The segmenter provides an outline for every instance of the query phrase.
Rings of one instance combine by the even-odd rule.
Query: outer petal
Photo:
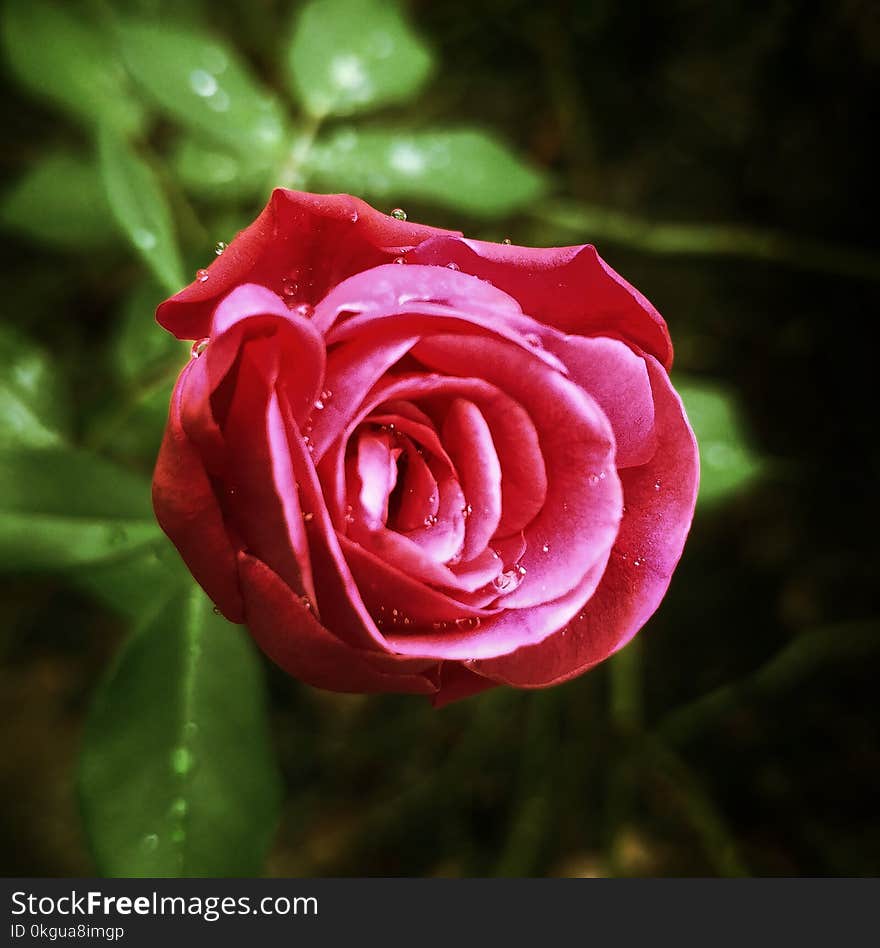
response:
[[[674,569],[680,557],[693,516],[699,477],[699,462],[696,442],[679,398],[672,387],[666,372],[649,356],[647,363],[655,400],[658,449],[650,463],[621,472],[627,510],[604,577],[585,609],[567,626],[566,635],[554,634],[536,646],[528,646],[502,658],[472,662],[469,668],[498,682],[524,687],[542,687],[570,679],[589,669],[626,644],[656,610],[668,587]]]
[[[181,422],[181,405],[186,399],[187,382],[196,363],[190,363],[182,372],[172,396],[169,418],[153,479],[153,503],[158,522],[177,548],[193,575],[228,620],[235,622],[243,622],[243,606],[238,583],[235,546],[229,536],[212,485],[199,454],[184,432]]]
[[[591,245],[559,248],[528,248],[490,243],[444,235],[427,239],[407,255],[408,262],[445,266],[453,262],[462,272],[473,274],[503,290],[518,301],[523,311],[538,321],[570,334],[616,336],[652,354],[669,369],[672,361],[672,346],[665,322],[649,301],[609,266]]]
[[[257,283],[279,292],[283,279],[294,281],[298,287],[295,302],[314,303],[324,297],[329,289],[348,277],[378,264],[391,262],[395,256],[430,237],[452,233],[440,229],[399,221],[377,211],[359,199],[345,195],[319,195],[276,189],[259,218],[232,240],[221,256],[215,259],[207,269],[207,279],[197,280],[158,307],[157,321],[180,339],[198,339],[208,335],[214,306],[221,297],[242,283]]]
[[[239,557],[245,621],[257,644],[289,674],[312,685],[330,690],[361,693],[390,692],[429,694],[436,692],[436,663],[428,662],[407,665],[384,653],[359,650],[343,643],[318,622],[313,614],[273,571],[260,561],[242,552]]]

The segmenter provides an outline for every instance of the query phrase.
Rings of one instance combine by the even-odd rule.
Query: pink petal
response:
[[[158,522],[177,548],[195,578],[220,610],[231,622],[242,622],[243,611],[236,566],[236,549],[229,535],[211,483],[198,453],[181,426],[181,406],[185,403],[187,384],[194,363],[190,363],[182,372],[172,395],[169,419],[153,476],[153,503]]]
[[[404,663],[385,653],[360,650],[347,645],[319,623],[311,611],[267,565],[242,551],[239,560],[245,620],[254,639],[267,655],[289,674],[309,684],[329,690],[360,693],[393,692],[431,694],[437,690],[434,662]]]
[[[462,560],[467,561],[482,551],[498,528],[502,510],[502,469],[494,446],[490,429],[478,407],[472,402],[462,399],[454,399],[450,405],[443,426],[443,440],[456,468],[468,510],[465,543],[462,553]]]
[[[539,322],[571,334],[615,336],[648,352],[669,368],[672,360],[672,348],[665,322],[649,301],[602,260],[592,245],[557,248],[531,248],[503,245],[442,235],[424,241],[407,255],[408,262],[443,267],[451,263],[501,289],[519,302],[523,311]]]
[[[398,221],[375,210],[361,200],[345,195],[319,195],[276,189],[257,220],[236,236],[222,254],[207,267],[207,279],[195,281],[159,306],[157,321],[180,339],[199,339],[208,335],[214,306],[221,297],[242,283],[256,283],[281,293],[283,280],[298,287],[293,303],[315,303],[326,295],[328,290],[350,276],[382,263],[389,263],[397,256],[425,239],[450,232],[417,224]]]
[[[667,589],[691,525],[699,478],[697,445],[680,401],[662,367],[649,356],[646,361],[654,395],[658,446],[654,458],[647,464],[621,472],[627,510],[603,580],[584,610],[569,625],[566,635],[555,634],[538,645],[524,647],[507,657],[473,663],[473,670],[494,680],[522,687],[543,687],[575,677],[600,662],[627,643],[657,609]]]

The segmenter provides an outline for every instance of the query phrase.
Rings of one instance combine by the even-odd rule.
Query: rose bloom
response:
[[[192,284],[159,306],[157,320],[179,338],[197,340],[175,389],[154,479],[155,514],[200,584],[228,620],[246,623],[257,644],[290,675],[321,688],[353,692],[406,692],[430,695],[439,705],[502,683],[532,689],[579,676],[626,644],[658,607],[681,554],[695,506],[699,467],[695,439],[668,375],[673,353],[666,325],[653,306],[587,246],[539,249],[481,242],[379,213],[357,198],[275,191],[267,207]]]

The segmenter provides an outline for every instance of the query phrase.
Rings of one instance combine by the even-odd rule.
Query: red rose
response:
[[[591,246],[543,250],[485,243],[381,214],[356,198],[276,191],[266,209],[195,282],[158,308],[158,322],[179,337],[199,341],[177,384],[153,483],[156,515],[201,585],[228,619],[245,624],[268,655],[296,678],[336,691],[424,693],[443,703],[501,683],[535,688],[563,681],[593,667],[627,642],[659,606],[692,520],[698,477],[696,442],[667,373],[673,354],[665,323],[650,303],[605,264]]]

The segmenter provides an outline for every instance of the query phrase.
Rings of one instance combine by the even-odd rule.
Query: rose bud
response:
[[[587,246],[539,249],[481,242],[379,213],[357,198],[275,191],[267,207],[192,284],[158,307],[157,320],[179,338],[197,341],[177,383],[154,479],[155,514],[197,580],[230,622],[246,623],[257,644],[288,673],[319,688],[355,692],[406,692],[430,695],[439,705],[502,683],[532,689],[568,680],[602,661],[628,642],[658,607],[681,554],[694,512],[699,461],[694,436],[668,374],[673,354],[667,327],[653,306]]]

